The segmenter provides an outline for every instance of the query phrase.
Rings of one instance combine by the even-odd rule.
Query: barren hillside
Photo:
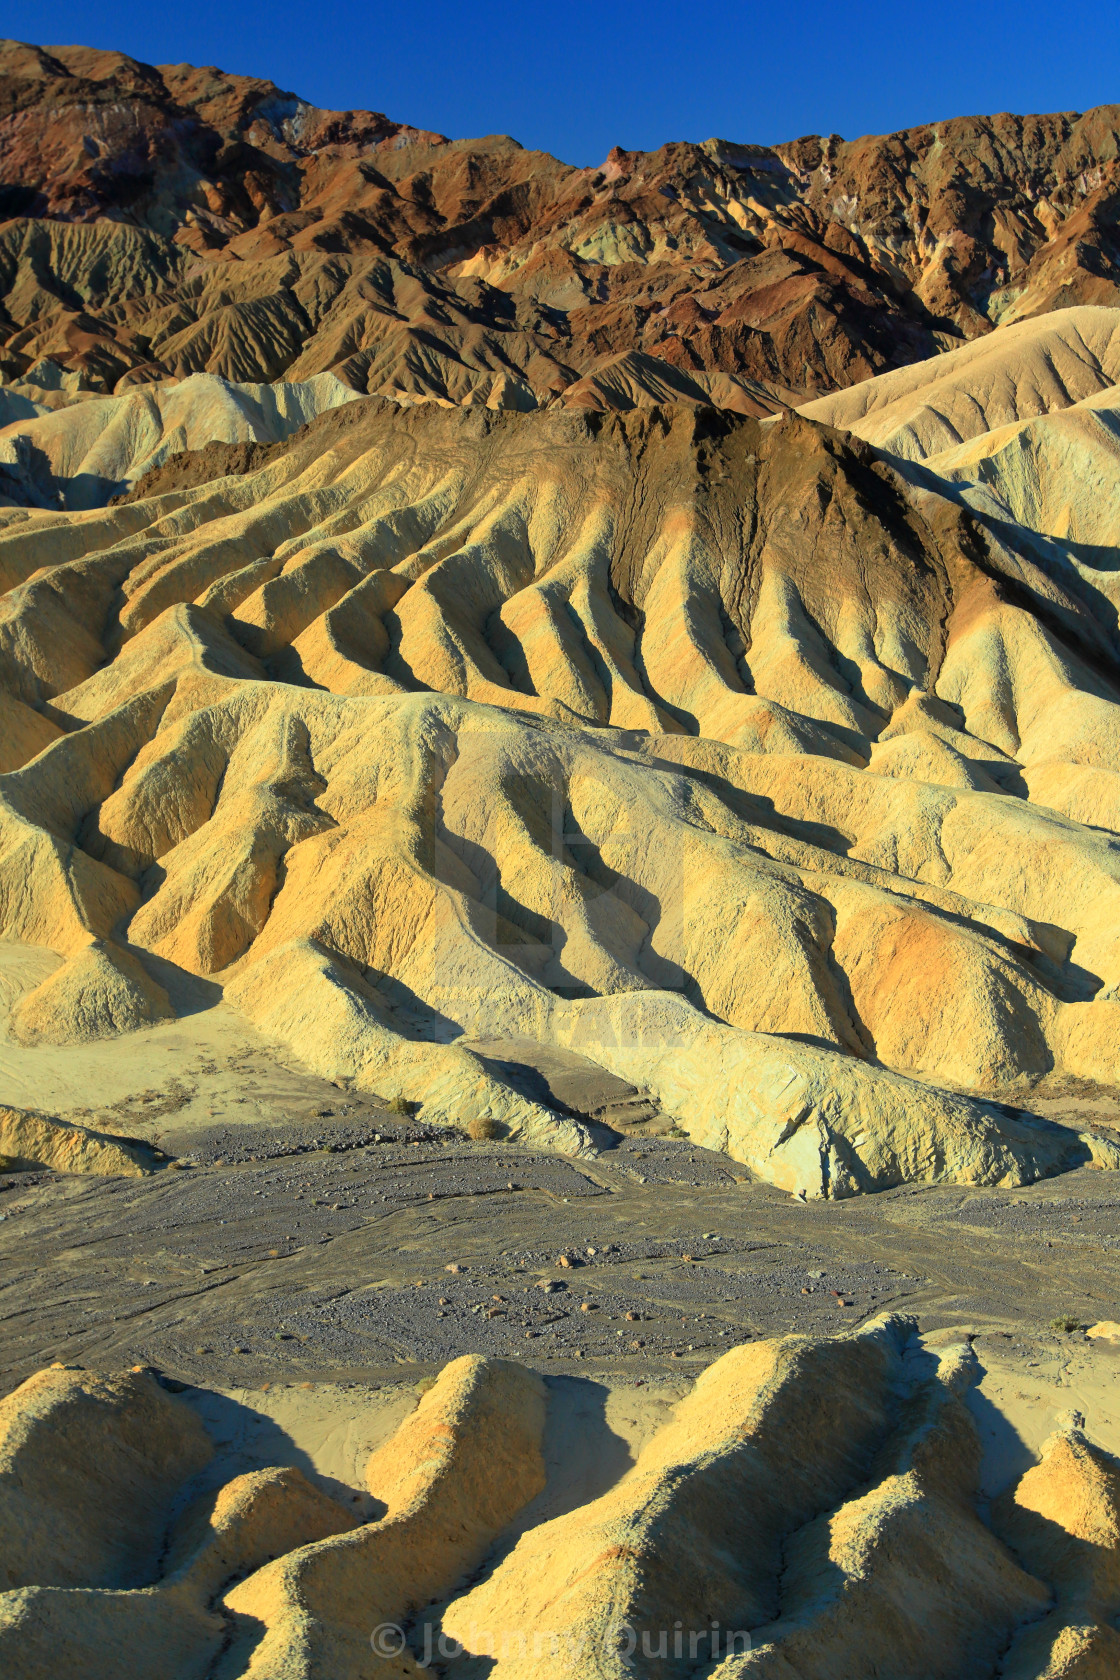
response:
[[[668,146],[578,170],[501,138],[450,140],[365,112],[323,112],[265,82],[75,47],[0,46],[0,861],[0,1376],[0,1656],[15,1680],[416,1680],[583,1680],[1105,1680],[1120,1668],[1120,1325],[1115,1321],[1120,1099],[1120,309],[1116,235],[1120,112],[962,119],[884,137]]]
[[[63,965],[18,1002],[13,1029],[27,1044],[123,1032],[174,1012],[166,970],[217,979],[227,1000],[327,1075],[420,1104],[427,1119],[483,1114],[514,1136],[545,1136],[556,1115],[501,1082],[469,1047],[473,1039],[514,1038],[577,1050],[642,1089],[690,1135],[801,1194],[840,1196],[917,1177],[1017,1183],[1111,1148],[983,1101],[1063,1077],[1116,1085],[1119,769],[1114,746],[1118,672],[1113,573],[1095,558],[1112,527],[1080,532],[997,502],[996,453],[983,456],[982,491],[884,453],[806,417],[761,420],[680,405],[611,416],[453,409],[350,400],[232,467],[219,447],[177,454],[118,505],[75,514],[12,508],[0,536],[8,763],[2,860],[5,932],[58,953]],[[1103,383],[1117,339],[1116,314],[1090,308],[1003,330],[974,350],[928,364],[928,390],[985,379],[1004,338],[1023,390],[1036,391],[1030,344],[1051,369],[1098,337]],[[31,423],[28,432],[87,414],[88,402]],[[1077,404],[1030,423],[1061,430]],[[925,389],[915,368],[904,374],[911,405]],[[1087,410],[1106,438],[1111,409]]]
[[[575,168],[502,137],[448,140],[368,112],[325,112],[267,82],[184,65],[146,66],[121,53],[6,43],[0,51],[0,215],[0,369],[10,381],[50,362],[98,391],[203,371],[238,381],[304,380],[328,370],[362,393],[408,393],[521,407],[552,399],[600,409],[684,397],[760,413],[791,394],[830,391],[990,332],[995,325],[1078,304],[1116,305],[1119,107],[1043,116],[966,117],[876,138],[807,137],[774,147],[749,144],[749,134],[635,154],[615,149],[599,168]]]

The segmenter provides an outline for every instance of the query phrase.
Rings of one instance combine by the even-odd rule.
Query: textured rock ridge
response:
[[[288,1466],[243,1474],[203,1495],[192,1491],[210,1449],[192,1411],[142,1372],[114,1379],[54,1370],[35,1375],[4,1402],[0,1426],[0,1525],[21,1522],[23,1489],[34,1487],[43,1514],[59,1504],[64,1527],[23,1553],[20,1578],[0,1594],[0,1653],[25,1680],[56,1673],[61,1660],[94,1677],[119,1673],[117,1651],[127,1648],[133,1675],[364,1679],[427,1672],[533,1680],[570,1669],[598,1680],[660,1674],[819,1680],[866,1675],[869,1663],[901,1680],[963,1680],[998,1669],[1021,1680],[1110,1673],[1115,1661],[1118,1546],[1115,1464],[1076,1428],[1054,1437],[987,1519],[978,1513],[980,1446],[967,1399],[979,1367],[967,1343],[931,1355],[915,1340],[913,1321],[891,1316],[834,1339],[792,1336],[733,1349],[714,1363],[600,1496],[542,1521],[548,1475],[541,1447],[553,1400],[537,1375],[517,1365],[471,1357],[452,1362],[367,1468],[382,1514],[363,1524]]]
[[[984,1100],[1056,1073],[1115,1084],[1118,967],[1113,750],[1117,659],[1108,571],[966,501],[954,480],[910,482],[866,444],[794,414],[767,422],[683,405],[610,416],[404,407],[373,398],[322,414],[250,472],[82,513],[13,509],[0,535],[3,671],[11,708],[60,732],[0,787],[0,926],[7,937],[55,950],[62,964],[16,1003],[13,1030],[29,1044],[126,1032],[168,1014],[175,971],[216,980],[227,1000],[326,1076],[420,1103],[425,1116],[587,1153],[588,1128],[506,1085],[469,1041],[518,1036],[573,1049],[643,1090],[689,1134],[796,1194],[836,1197],[916,1179],[1016,1184],[1090,1159],[1112,1165],[1115,1147]]]
[[[328,370],[357,390],[522,408],[554,398],[598,409],[683,399],[759,413],[801,394],[839,388],[1018,320],[1077,304],[1116,306],[1117,106],[1054,115],[963,118],[855,141],[812,135],[774,148],[716,140],[640,153],[614,149],[599,168],[574,168],[503,137],[449,141],[370,112],[325,112],[267,82],[201,67],[144,65],[122,53],[6,42],[0,58],[0,362],[6,376],[43,389],[70,381],[98,391],[205,371],[235,381],[305,380]]]
[[[100,1176],[138,1176],[154,1167],[161,1158],[160,1153],[137,1141],[96,1132],[88,1128],[26,1111],[3,1107],[0,1111],[0,1160],[5,1171],[36,1168],[68,1173],[89,1173]]]

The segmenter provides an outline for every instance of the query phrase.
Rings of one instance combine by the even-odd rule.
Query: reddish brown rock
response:
[[[7,43],[0,47],[0,241],[0,370],[11,380],[49,360],[94,389],[206,370],[234,380],[302,379],[330,369],[358,390],[520,408],[559,397],[583,408],[703,400],[756,412],[853,383],[987,332],[995,324],[1078,303],[1115,304],[1119,107],[1035,117],[966,118],[854,142],[812,136],[772,148],[720,142],[666,145],[652,154],[614,150],[599,169],[574,168],[501,137],[453,142],[368,112],[326,112],[267,82],[201,67],[144,65],[120,53]],[[749,382],[748,397],[709,382],[714,375]]]

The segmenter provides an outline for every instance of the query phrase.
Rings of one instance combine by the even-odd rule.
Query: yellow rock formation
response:
[[[141,1587],[154,1578],[171,1498],[210,1459],[212,1444],[191,1409],[142,1371],[111,1378],[59,1367],[38,1372],[0,1402],[0,1548],[6,1572],[5,1587]]]
[[[12,419],[0,428],[0,465],[20,485],[33,505],[95,508],[177,453],[213,443],[276,442],[321,413],[355,399],[359,395],[330,372],[305,381],[270,384],[237,384],[208,373],[196,373],[183,380],[135,387],[118,396],[84,396],[59,408]]]
[[[979,1503],[981,1448],[967,1398],[980,1370],[969,1344],[928,1352],[906,1318],[886,1317],[836,1338],[793,1336],[733,1349],[708,1368],[625,1470],[596,1498],[541,1521],[549,1395],[539,1377],[519,1365],[470,1357],[453,1362],[368,1464],[367,1481],[382,1513],[363,1523],[288,1466],[269,1467],[196,1492],[211,1449],[193,1411],[142,1371],[111,1379],[56,1368],[33,1377],[0,1405],[0,1529],[17,1574],[0,1594],[0,1660],[23,1680],[76,1671],[98,1680],[121,1674],[121,1652],[134,1679],[365,1680],[442,1671],[470,1680],[540,1680],[568,1671],[600,1680],[697,1671],[725,1679],[830,1680],[879,1672],[905,1680],[965,1680],[996,1668],[1014,1680],[1096,1680],[1116,1673],[1120,1600],[1120,1494],[1115,1463],[1071,1424],[985,1515]]]
[[[410,1658],[376,1669],[369,1639],[374,1628],[404,1624],[421,1605],[444,1595],[478,1566],[495,1537],[545,1485],[541,1441],[545,1420],[545,1394],[542,1379],[518,1365],[468,1355],[451,1363],[389,1443],[373,1455],[367,1469],[368,1486],[387,1508],[382,1520],[283,1556],[230,1591],[224,1601],[251,1652],[241,1672],[255,1680],[281,1675],[417,1672]]]
[[[40,1168],[67,1173],[84,1173],[105,1176],[138,1176],[151,1168],[152,1155],[146,1147],[80,1126],[25,1111],[2,1107],[0,1111],[0,1157],[18,1168]]]
[[[919,461],[1003,427],[1076,404],[1120,384],[1120,309],[1081,305],[1018,322],[940,356],[886,373],[805,404],[799,411],[816,420],[848,430],[892,454]]]
[[[1026,1473],[998,1513],[998,1527],[1027,1568],[1054,1584],[1056,1604],[1048,1616],[1021,1632],[1004,1661],[1007,1680],[1059,1680],[1065,1676],[1082,1676],[1086,1680],[1102,1680],[1120,1670],[1120,1635],[1114,1625],[1120,1610],[1120,1472],[1114,1459],[1098,1450],[1074,1428],[1052,1437],[1044,1447],[1041,1462]]]
[[[419,1102],[427,1119],[492,1124],[504,1135],[586,1152],[594,1135],[503,1083],[460,1039],[522,1037],[576,1050],[637,1084],[690,1134],[794,1193],[839,1196],[911,1180],[1017,1184],[1081,1161],[1120,1165],[1117,1147],[983,1100],[1055,1073],[1119,1082],[1120,870],[1115,845],[1120,683],[1112,573],[1085,549],[1108,534],[1106,515],[1058,538],[1054,488],[1035,500],[992,469],[1026,433],[1108,417],[1099,405],[1024,423],[965,481],[931,460],[901,474],[862,443],[792,414],[761,420],[681,405],[616,415],[403,407],[373,397],[323,415],[258,470],[79,514],[15,509],[0,517],[0,668],[27,762],[0,780],[0,931],[65,959],[15,1006],[13,1030],[28,1045],[128,1032],[167,1015],[175,970],[215,979],[227,999],[321,1073]],[[1109,310],[1075,310],[1011,328],[905,375],[907,402],[952,374],[958,394],[1019,359],[1092,345],[1100,373],[1120,338]]]

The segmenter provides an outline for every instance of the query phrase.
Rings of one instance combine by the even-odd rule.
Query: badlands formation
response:
[[[1044,1079],[1115,1086],[1120,973],[1120,762],[1115,744],[1118,647],[1108,545],[1116,543],[1115,438],[1106,382],[1120,377],[1120,310],[1063,310],[809,406],[864,405],[846,430],[794,413],[762,420],[680,404],[607,415],[348,400],[262,451],[221,444],[171,455],[130,493],[84,513],[13,506],[0,527],[6,762],[0,852],[4,937],[56,953],[59,965],[15,1002],[11,1033],[29,1047],[123,1034],[176,1014],[183,983],[196,978],[324,1077],[417,1106],[425,1122],[489,1124],[500,1135],[592,1153],[594,1129],[496,1074],[476,1042],[513,1039],[582,1056],[635,1087],[686,1134],[795,1194],[838,1198],[911,1180],[1020,1184],[1083,1161],[1117,1165],[1113,1143],[1020,1113]],[[95,403],[156,404],[135,395],[81,402],[8,428],[18,439],[81,432]],[[917,462],[901,450],[968,431],[959,408],[996,426]],[[128,479],[126,455],[134,425],[105,429],[106,479]],[[164,421],[200,377],[162,398]],[[857,433],[886,431],[878,451]]]
[[[602,409],[660,400],[710,401],[752,414],[801,394],[826,392],[985,334],[995,326],[1080,304],[1116,307],[1119,107],[1032,117],[962,118],[854,141],[812,135],[774,148],[715,140],[639,153],[615,149],[599,168],[574,168],[501,136],[451,141],[366,111],[324,111],[268,82],[187,65],[148,66],[117,52],[0,43],[0,363],[5,380],[74,381],[100,393],[204,371],[232,381],[305,381],[328,370],[363,393],[423,395],[522,408],[549,401]]]
[[[577,170],[502,138],[454,142],[368,112],[323,112],[265,82],[81,48],[0,47],[0,1368],[0,1646],[5,1674],[345,1680],[418,1674],[820,1680],[1104,1680],[1120,1671],[1120,1432],[1114,1172],[1120,1171],[1120,292],[1116,232],[1119,112],[956,120],[877,139],[670,146]]]
[[[1070,1418],[1045,1443],[1039,1460],[978,1515],[981,1458],[968,1398],[978,1363],[968,1343],[926,1353],[899,1316],[876,1319],[843,1338],[785,1337],[730,1351],[710,1366],[609,1489],[559,1511],[546,1451],[550,1397],[540,1376],[518,1363],[466,1356],[451,1363],[362,1469],[379,1514],[365,1523],[292,1467],[257,1470],[205,1487],[213,1446],[195,1410],[141,1369],[108,1378],[60,1368],[33,1375],[0,1406],[0,1542],[9,1561],[7,1590],[0,1594],[0,1645],[7,1671],[25,1676],[252,1677],[351,1680],[426,1673],[542,1680],[561,1674],[616,1680],[635,1674],[795,1680],[810,1676],[1003,1676],[1029,1680],[1114,1676],[1120,1659],[1120,1472]]]

